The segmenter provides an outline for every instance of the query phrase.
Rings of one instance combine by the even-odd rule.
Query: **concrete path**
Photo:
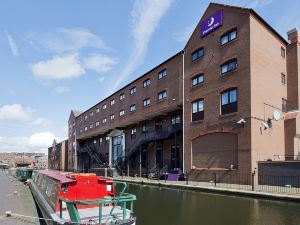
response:
[[[37,217],[37,213],[35,204],[30,191],[28,187],[14,178],[9,175],[4,171],[0,170],[0,225],[20,225],[35,224],[39,224],[38,219],[30,218],[31,217]],[[10,210],[12,214],[17,214],[29,216],[29,218],[18,216],[7,217],[5,213]]]
[[[237,185],[231,184],[230,185],[219,184],[216,188],[213,183],[205,182],[201,182],[189,181],[187,185],[185,181],[171,181],[157,180],[153,180],[145,178],[135,177],[127,177],[115,177],[114,180],[118,180],[123,181],[130,183],[140,184],[145,185],[151,185],[169,188],[181,189],[197,191],[203,191],[219,193],[225,194],[236,195],[250,196],[254,197],[272,199],[276,199],[300,202],[300,194],[293,194],[286,189],[286,192],[279,193],[262,191],[268,189],[265,187],[259,187],[261,191],[252,191],[251,186],[243,185]],[[273,190],[272,188],[269,190]]]

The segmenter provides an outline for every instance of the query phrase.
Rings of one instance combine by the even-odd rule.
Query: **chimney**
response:
[[[298,28],[295,28],[287,32],[288,38],[288,39],[290,42],[291,43],[298,43],[296,42],[300,43],[300,37],[299,33],[300,34],[298,30],[296,29]]]

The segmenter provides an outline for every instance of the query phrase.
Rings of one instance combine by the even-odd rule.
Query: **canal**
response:
[[[129,184],[128,192],[137,195],[138,200],[134,206],[134,210],[137,216],[137,225],[300,225],[300,204],[291,202],[260,199],[244,197],[240,197],[199,192],[178,190],[142,185]]]

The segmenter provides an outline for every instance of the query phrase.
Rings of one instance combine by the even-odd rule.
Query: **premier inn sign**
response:
[[[216,11],[215,10],[214,14],[213,14],[202,21],[201,24],[200,32],[201,38],[202,38],[219,27],[222,26],[223,22],[223,14],[221,9]]]

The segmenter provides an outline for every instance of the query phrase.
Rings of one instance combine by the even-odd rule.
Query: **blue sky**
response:
[[[0,72],[1,76],[0,89],[0,152],[9,151],[18,151],[45,150],[52,142],[53,138],[64,139],[67,135],[67,121],[71,109],[85,110],[110,94],[149,70],[182,49],[186,42],[209,3],[205,0],[142,0],[114,1],[80,0],[74,1],[68,0],[28,1],[2,0],[0,10]],[[288,30],[300,26],[300,0],[290,0],[288,5],[286,1],[276,0],[225,0],[216,2],[254,8],[259,14],[285,38]]]

